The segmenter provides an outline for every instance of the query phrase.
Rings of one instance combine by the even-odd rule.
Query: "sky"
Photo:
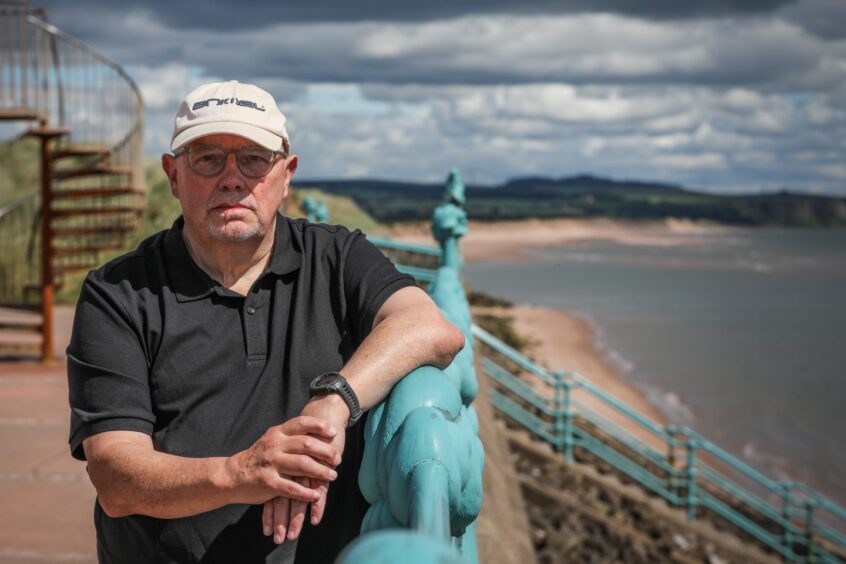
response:
[[[755,193],[782,189],[846,196],[846,0],[430,0],[426,2],[325,0],[303,3],[263,0],[249,2],[52,0],[35,5],[46,7],[49,21],[124,66],[140,87],[146,104],[145,152],[152,157],[168,150],[174,115],[183,96],[200,83],[232,79],[256,84],[273,93],[287,117],[293,152],[300,156],[299,178],[377,178],[425,182],[442,181],[451,166],[457,166],[468,184],[497,184],[516,177],[588,174],[619,179],[653,180],[722,193]]]

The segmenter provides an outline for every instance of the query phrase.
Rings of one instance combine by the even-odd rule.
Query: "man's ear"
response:
[[[173,196],[178,198],[177,181],[177,170],[176,159],[173,155],[163,154],[161,160],[162,168],[168,179],[171,188],[171,192]]]
[[[292,155],[286,159],[285,164],[284,189],[282,200],[288,198],[290,184],[298,166],[298,158],[296,155]]]

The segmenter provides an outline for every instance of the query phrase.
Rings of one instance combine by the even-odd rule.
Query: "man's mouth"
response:
[[[222,203],[218,204],[213,207],[214,210],[219,210],[224,211],[232,209],[244,209],[249,210],[253,209],[244,204],[236,202],[228,202],[226,203]]]

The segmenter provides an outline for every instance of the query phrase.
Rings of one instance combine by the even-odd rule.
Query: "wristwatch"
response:
[[[310,397],[321,396],[333,393],[338,394],[345,402],[349,408],[350,414],[347,427],[351,427],[361,418],[362,414],[357,396],[350,386],[345,378],[339,372],[329,372],[316,377],[310,384]]]

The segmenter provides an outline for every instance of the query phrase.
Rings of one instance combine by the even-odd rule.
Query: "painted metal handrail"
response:
[[[398,250],[436,257],[440,258],[442,255],[442,251],[439,247],[393,240],[385,238],[375,237],[368,236],[368,240],[376,246],[382,249]]]
[[[447,320],[464,332],[466,345],[443,372],[431,366],[420,367],[402,378],[384,401],[369,413],[365,429],[365,450],[359,473],[359,487],[370,506],[362,524],[362,536],[349,546],[339,558],[343,564],[373,562],[375,557],[385,562],[427,563],[457,561],[474,563],[478,561],[475,537],[475,520],[481,510],[484,451],[478,436],[478,421],[472,402],[478,391],[473,358],[473,339],[469,306],[460,279],[457,239],[466,233],[466,216],[456,195],[464,189],[456,170],[448,178],[445,202],[434,212],[433,230],[442,247],[440,266],[429,281],[428,292]]]
[[[841,562],[846,549],[844,509],[806,485],[774,481],[689,428],[663,427],[645,417],[576,373],[555,373],[537,365],[475,325],[473,331],[478,340],[493,352],[509,359],[529,377],[548,387],[545,395],[517,374],[510,373],[494,361],[484,358],[482,365],[487,375],[501,386],[491,392],[493,406],[537,436],[563,451],[568,461],[573,459],[572,448],[577,448],[598,458],[665,499],[672,505],[685,508],[690,521],[695,521],[701,511],[711,511],[789,561],[804,561],[806,556],[826,562]],[[610,410],[664,441],[666,455],[571,396],[576,390],[605,405]],[[783,500],[782,507],[776,506],[741,482],[745,480],[769,498]],[[673,454],[676,449],[683,449],[685,456],[681,467]],[[823,522],[818,515],[820,507],[825,507],[830,523]],[[529,408],[546,416],[549,421],[530,413]],[[563,387],[565,401],[557,399]],[[557,376],[550,385],[549,374]],[[572,425],[561,425],[566,420],[573,421]]]

